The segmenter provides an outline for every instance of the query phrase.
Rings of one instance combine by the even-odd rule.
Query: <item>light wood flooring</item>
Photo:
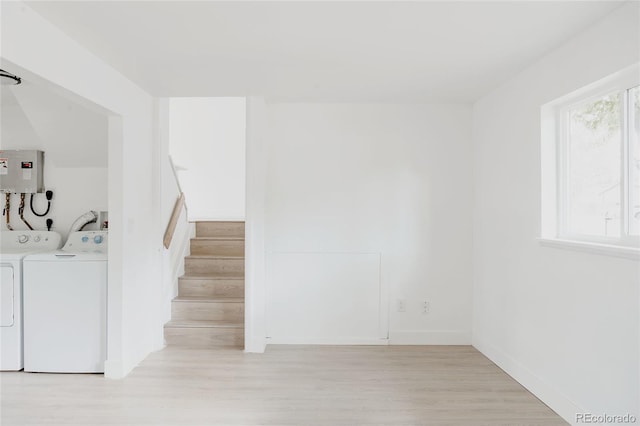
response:
[[[472,347],[464,346],[391,346],[387,347],[269,346],[264,354],[246,354],[236,349],[186,349],[170,347],[151,355],[124,380],[109,380],[100,375],[74,375],[21,373],[0,373],[1,404],[0,421],[1,426],[26,425],[202,425],[467,425],[563,425],[567,424],[550,409]]]

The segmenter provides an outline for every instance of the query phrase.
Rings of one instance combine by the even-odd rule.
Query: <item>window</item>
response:
[[[640,247],[640,88],[637,67],[605,80],[543,107],[543,238],[545,233],[545,200],[551,192],[555,198],[551,203],[556,217],[546,223],[553,222],[553,232],[547,232],[548,237],[565,240],[629,247]],[[545,134],[553,140],[553,153],[544,147]],[[548,170],[555,165],[555,170],[548,173],[553,179],[545,178],[545,166]],[[553,131],[544,128],[552,123]],[[549,189],[552,180],[554,187]]]

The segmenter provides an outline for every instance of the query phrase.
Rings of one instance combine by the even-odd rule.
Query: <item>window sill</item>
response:
[[[640,260],[640,249],[632,247],[627,247],[596,243],[570,240],[543,238],[539,238],[538,241],[541,246],[548,247],[585,252],[595,254],[617,257],[635,260]]]

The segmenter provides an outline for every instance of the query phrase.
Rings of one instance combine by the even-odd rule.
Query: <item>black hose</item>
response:
[[[36,194],[32,193],[31,195],[30,202],[30,207],[31,211],[34,215],[38,217],[42,217],[46,216],[49,212],[51,207],[51,199],[53,195],[53,191],[46,191],[46,195],[48,202],[47,208],[45,212],[41,214],[36,212],[33,205],[34,195]]]

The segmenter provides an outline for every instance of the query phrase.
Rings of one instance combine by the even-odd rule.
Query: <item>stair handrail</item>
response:
[[[164,235],[163,242],[165,248],[168,249],[170,245],[173,238],[180,214],[184,205],[184,193],[181,192],[174,206],[171,217]]]
[[[172,170],[176,185],[179,191],[179,195],[174,206],[171,216],[164,235],[163,242],[165,249],[168,249],[170,245],[177,226],[178,221],[183,208],[186,210],[185,197],[180,185],[175,166],[171,156],[169,156],[169,161],[171,170]]]

